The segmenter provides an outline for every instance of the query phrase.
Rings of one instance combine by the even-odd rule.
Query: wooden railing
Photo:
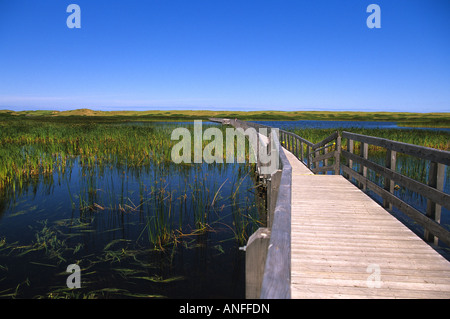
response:
[[[347,132],[343,132],[341,137],[347,139],[347,150],[342,150],[341,154],[346,159],[347,165],[341,165],[343,175],[349,179],[354,178],[364,190],[371,190],[383,198],[383,206],[389,210],[394,206],[424,228],[425,232],[424,237],[425,241],[433,241],[437,244],[438,239],[450,246],[450,232],[440,225],[441,206],[450,209],[450,195],[443,191],[445,175],[445,166],[450,164],[450,152],[390,140]],[[397,153],[409,155],[429,162],[427,183],[423,183],[396,171]],[[426,198],[427,202],[426,212],[422,212],[402,200],[393,193],[397,185],[402,186]],[[386,150],[385,166],[370,161],[368,154],[370,144]],[[367,173],[368,168],[384,178],[384,185],[381,186],[369,179]],[[354,154],[355,142],[359,142],[359,154]],[[353,169],[353,163],[358,163],[357,171]]]
[[[450,152],[369,136],[347,132],[335,132],[317,144],[312,143],[293,133],[280,130],[280,138],[281,144],[301,161],[314,173],[323,173],[331,171],[335,174],[341,174],[348,179],[354,178],[363,190],[371,190],[383,199],[382,205],[389,210],[394,206],[418,224],[424,228],[424,240],[438,244],[438,239],[450,247],[450,232],[440,224],[441,210],[442,206],[450,210],[450,195],[443,191],[445,176],[445,165],[450,166]],[[424,183],[402,174],[396,171],[396,163],[397,153],[400,153],[429,161],[428,182]],[[426,198],[427,202],[426,212],[422,212],[407,203],[394,194],[394,189],[401,186]],[[369,160],[369,145],[385,149],[386,157],[384,166]],[[370,180],[367,173],[368,169],[372,170],[378,175],[384,177],[384,185],[381,186]],[[342,138],[346,139],[347,150],[341,148]],[[355,142],[359,143],[359,154],[354,154]],[[353,170],[353,163],[358,163],[357,170]],[[345,166],[341,162],[341,157],[346,160]],[[331,158],[332,164],[328,165]]]
[[[291,293],[290,287],[291,281],[291,198],[292,168],[285,154],[279,141],[278,130],[273,128],[255,123],[236,120],[227,120],[222,123],[231,125],[236,128],[248,129],[253,128],[260,132],[259,128],[265,128],[267,133],[268,149],[277,153],[279,166],[270,174],[264,174],[267,186],[267,226],[259,228],[249,239],[246,246],[246,298],[252,299],[256,298],[267,299],[290,299]],[[258,138],[259,144],[262,139]]]
[[[291,152],[301,161],[314,173],[325,173],[330,171],[338,175],[340,171],[340,159],[341,137],[337,131],[321,141],[315,144],[293,133],[282,130],[279,130],[281,145]]]

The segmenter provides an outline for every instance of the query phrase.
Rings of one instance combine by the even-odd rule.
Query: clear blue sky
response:
[[[330,110],[450,112],[450,0],[319,0],[126,0],[0,0],[0,109],[50,109],[59,110],[81,108],[101,110],[192,109],[251,110]],[[68,29],[66,7],[73,2],[81,7],[81,29]],[[381,29],[368,29],[366,7],[373,2],[381,7]]]

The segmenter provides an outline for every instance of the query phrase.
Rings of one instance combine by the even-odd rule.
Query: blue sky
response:
[[[193,109],[232,110],[320,110],[450,112],[450,1],[446,0],[322,0],[314,1],[292,0],[86,0],[0,0],[0,109],[47,109],[60,110],[82,108],[101,110]],[[81,29],[68,29],[66,7],[73,2],[81,7]],[[381,7],[381,29],[368,29],[366,7],[373,2]]]

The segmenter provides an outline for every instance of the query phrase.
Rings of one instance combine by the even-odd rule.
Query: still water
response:
[[[241,249],[249,235],[260,226],[264,216],[260,216],[259,197],[251,165],[239,164],[177,166],[173,165],[146,167],[138,170],[121,167],[83,167],[76,158],[67,163],[65,173],[56,173],[31,181],[11,197],[3,197],[0,201],[0,295],[4,298],[161,298],[245,298],[245,254]],[[78,264],[81,269],[81,289],[68,290],[66,283],[69,274],[65,271],[69,264]]]

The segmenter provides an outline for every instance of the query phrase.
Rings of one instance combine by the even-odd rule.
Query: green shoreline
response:
[[[75,109],[77,110],[59,111],[44,110],[28,111],[22,111],[0,110],[0,120],[10,118],[44,119],[49,120],[59,120],[70,121],[79,119],[88,120],[92,118],[98,121],[176,121],[200,119],[205,120],[212,117],[227,118],[238,118],[242,120],[260,120],[283,121],[312,120],[347,121],[383,121],[396,122],[399,126],[410,127],[431,127],[450,128],[450,112],[436,113],[383,112],[365,112],[323,111],[243,111],[177,110],[125,111],[98,111],[87,109]]]

